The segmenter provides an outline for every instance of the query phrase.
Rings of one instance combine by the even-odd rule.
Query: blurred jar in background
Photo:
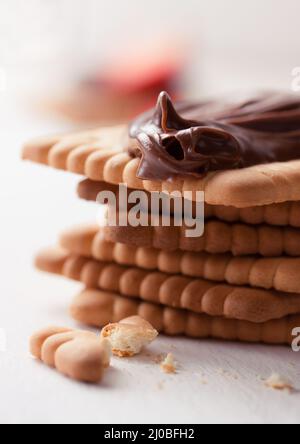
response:
[[[44,102],[44,107],[76,122],[109,124],[107,123],[121,123],[126,122],[138,114],[154,106],[161,91],[166,90],[176,99],[182,98],[183,80],[183,75],[185,68],[185,57],[178,44],[175,51],[167,41],[162,40],[158,43],[145,44],[141,48],[134,40],[129,47],[120,48],[120,53],[113,56],[108,62],[100,64],[99,68],[85,77],[69,90],[63,93],[54,100]]]
[[[137,114],[154,105],[159,91],[166,89],[177,98],[181,96],[183,80],[182,75],[185,67],[181,42],[168,28],[167,24],[161,28],[148,22],[144,25],[142,20],[138,20],[140,27],[138,31],[132,12],[135,8],[140,8],[140,16],[146,12],[137,1],[131,0],[131,10],[126,6],[125,2],[113,0],[109,3],[103,0],[28,0],[24,2],[20,0],[0,3],[0,69],[10,91],[24,98],[39,112],[65,118],[79,124],[110,123],[127,121]]]
[[[195,99],[232,93],[265,89],[291,89],[293,69],[299,66],[300,42],[298,35],[300,7],[300,0],[225,0],[150,0],[83,0],[2,0],[0,4],[0,75],[6,90],[30,94],[31,102],[39,105],[37,110],[85,124],[125,120],[153,104],[153,98],[159,89],[167,89],[173,95]]]

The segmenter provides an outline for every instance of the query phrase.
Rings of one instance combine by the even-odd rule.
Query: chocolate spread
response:
[[[141,158],[138,177],[150,180],[165,180],[176,178],[196,177],[201,178],[211,171],[234,169],[275,162],[282,162],[300,159],[300,98],[292,95],[272,94],[264,95],[249,101],[231,105],[216,102],[190,103],[181,103],[174,105],[167,93],[163,92],[159,97],[156,109],[146,113],[137,118],[130,126],[130,137],[138,140],[138,148],[129,151],[132,156]]]

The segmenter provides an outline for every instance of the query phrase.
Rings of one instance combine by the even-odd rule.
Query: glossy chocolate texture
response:
[[[300,159],[300,98],[295,95],[273,94],[266,94],[250,100],[234,104],[219,103],[214,101],[198,103],[181,103],[174,105],[166,92],[160,94],[156,108],[138,117],[130,126],[130,136],[139,141],[138,148],[129,151],[132,156],[141,158],[138,176],[143,179],[154,180],[168,180],[174,178],[197,177],[204,177],[208,172],[248,167],[255,165]]]

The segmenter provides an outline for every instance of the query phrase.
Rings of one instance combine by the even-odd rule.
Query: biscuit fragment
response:
[[[113,262],[125,266],[135,267],[150,271],[159,271],[169,274],[181,274],[189,277],[206,279],[217,282],[226,282],[231,285],[248,286],[262,288],[267,290],[274,289],[281,292],[300,293],[300,259],[285,257],[259,258],[255,256],[248,257],[234,257],[229,254],[214,254],[177,251],[171,252],[152,248],[136,247],[124,244],[110,242],[103,240],[103,233],[97,225],[85,225],[65,231],[60,237],[60,243],[63,248],[74,254],[91,258],[104,262]]]
[[[260,290],[256,288],[232,286],[200,279],[193,279],[178,275],[170,275],[158,272],[149,273],[137,268],[128,268],[113,264],[100,262],[76,255],[70,255],[66,260],[59,274],[71,279],[80,281],[90,288],[98,288],[102,290],[119,293],[124,296],[176,308],[187,309],[196,313],[203,313],[213,316],[224,316],[231,319],[238,319],[258,323],[262,323],[274,319],[282,318],[288,315],[300,313],[300,298],[299,294]],[[53,271],[53,254],[47,250],[41,254],[43,266],[42,271]],[[47,265],[47,259],[48,253],[50,258],[49,269]]]
[[[294,328],[300,325],[300,315],[289,316],[281,319],[259,324],[243,321],[232,320],[221,317],[215,317],[196,314],[189,311],[171,308],[136,300],[131,300],[114,293],[88,289],[84,291],[75,298],[70,308],[70,313],[75,320],[83,324],[97,327],[106,325],[111,322],[115,323],[125,318],[138,315],[149,322],[157,331],[171,336],[184,335],[193,338],[203,339],[208,338],[255,343],[290,345],[294,339],[292,332]]]
[[[91,180],[108,182],[113,184],[126,183],[131,188],[152,191],[204,191],[206,203],[213,205],[231,206],[242,208],[266,205],[283,202],[300,200],[300,189],[297,185],[300,181],[300,160],[287,162],[258,165],[244,169],[223,171],[209,174],[204,178],[186,179],[160,182],[144,181],[136,177],[140,159],[132,159],[123,149],[130,146],[135,147],[137,141],[128,139],[128,130],[127,126],[94,130],[80,134],[38,139],[25,146],[23,153],[24,159],[49,165],[59,169],[72,170],[75,164],[77,173],[84,175]],[[97,147],[96,151],[91,150],[91,144]]]
[[[101,340],[96,334],[85,331],[78,331],[57,327],[49,327],[34,334],[30,340],[30,352],[36,358],[42,361],[49,366],[57,369],[57,371],[73,379],[84,382],[95,383],[101,381],[103,374],[105,368],[109,367],[110,363],[110,355],[111,351],[109,342],[103,339]]]
[[[110,324],[103,328],[101,336],[108,339],[112,347],[112,353],[120,357],[131,357],[138,354],[148,345],[155,340],[159,333],[153,328],[151,324],[143,319],[139,316],[133,316],[122,320],[118,323]]]

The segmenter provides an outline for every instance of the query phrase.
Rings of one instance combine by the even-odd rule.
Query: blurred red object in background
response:
[[[57,100],[46,103],[47,107],[65,117],[79,123],[97,123],[101,124],[126,122],[140,113],[154,106],[160,91],[166,90],[177,99],[181,97],[185,62],[184,52],[179,45],[161,42],[146,48],[123,51],[122,54],[112,60],[97,73],[85,79],[70,91],[64,94]]]
[[[174,87],[178,81],[183,69],[183,55],[179,48],[174,48],[174,44],[161,43],[158,45],[152,45],[152,47],[140,49],[133,51],[127,51],[125,56],[120,56],[99,74],[99,78],[100,84],[106,85],[116,92],[127,94],[132,94],[142,91],[155,89],[160,90],[166,86]]]

